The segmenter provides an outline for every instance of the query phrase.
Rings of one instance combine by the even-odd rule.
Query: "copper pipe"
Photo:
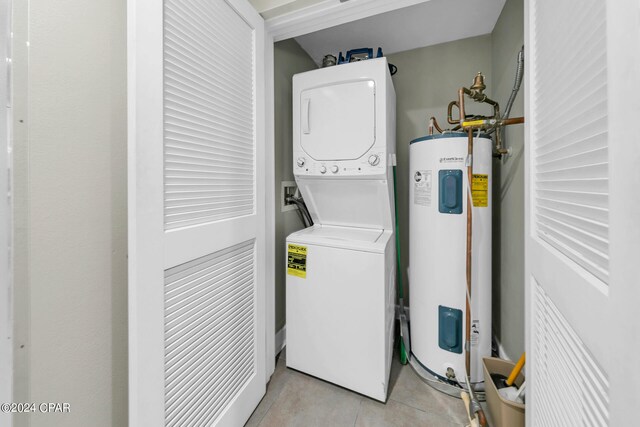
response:
[[[467,185],[468,189],[467,194],[467,221],[466,244],[466,277],[467,287],[466,308],[465,355],[465,362],[466,372],[469,379],[467,384],[470,389],[472,387],[470,382],[471,376],[471,310],[472,273],[472,204],[472,197],[473,161],[473,130],[468,128],[468,146],[467,169],[468,181]]]
[[[466,309],[465,322],[466,326],[465,337],[465,354],[466,382],[471,398],[475,401],[475,396],[473,392],[473,387],[471,383],[471,307],[472,285],[472,233],[473,229],[472,224],[473,217],[472,212],[473,203],[472,198],[473,166],[473,129],[467,129],[468,139],[467,176],[468,180],[467,203],[467,225],[466,248],[466,276],[467,286]],[[487,421],[483,410],[480,407],[474,414],[477,418],[480,426],[487,427]]]
[[[452,116],[452,108],[454,105],[458,107],[459,109],[459,105],[457,101],[453,101],[448,104],[447,113],[447,120],[449,124],[458,124],[459,122],[458,120],[454,120]]]
[[[522,124],[526,121],[524,117],[516,117],[518,118],[514,118],[504,119],[499,122],[499,126],[503,126],[517,124]]]
[[[495,148],[496,153],[498,158],[500,158],[505,154],[506,154],[510,151],[502,146],[502,137],[504,136],[503,132],[504,126],[516,124],[520,124],[524,123],[524,117],[517,117],[519,118],[514,118],[499,120],[495,128],[499,130],[495,134],[496,141]]]
[[[430,119],[429,124],[429,135],[433,135],[433,130],[434,128],[440,133],[444,132],[443,131],[441,127],[439,125],[435,117],[432,116]]]
[[[462,124],[466,116],[465,114],[464,97],[465,93],[470,93],[470,90],[463,87],[461,87],[458,91],[458,100],[457,104],[459,109],[459,123],[462,127]]]
[[[479,423],[481,427],[485,427],[488,425],[487,422],[486,417],[483,410],[482,409],[477,412],[476,413]]]
[[[460,113],[460,117],[459,122],[461,126],[466,117],[464,99],[464,95],[467,95],[476,101],[482,103],[486,103],[493,106],[494,114],[491,118],[496,119],[500,119],[499,104],[495,101],[489,98],[485,94],[475,91],[473,91],[465,87],[461,87],[458,91],[458,105]]]

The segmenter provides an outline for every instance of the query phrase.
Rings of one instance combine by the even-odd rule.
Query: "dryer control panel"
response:
[[[319,161],[306,156],[302,152],[294,161],[294,175],[317,176],[336,176],[368,176],[372,175],[385,174],[387,165],[386,152],[377,150],[376,152],[372,150],[360,158],[355,160],[327,160]]]

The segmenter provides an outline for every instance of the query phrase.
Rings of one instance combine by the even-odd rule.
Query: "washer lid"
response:
[[[341,241],[355,241],[359,242],[372,243],[376,242],[382,233],[383,230],[377,229],[367,229],[346,227],[330,226],[321,226],[306,228],[301,235],[308,237]]]
[[[314,245],[347,249],[379,253],[383,253],[392,234],[391,230],[369,229],[321,225],[317,225],[295,232],[287,237],[287,242],[309,245]]]
[[[364,156],[374,144],[376,135],[375,122],[375,82],[371,80],[357,80],[337,83],[305,90],[300,93],[300,140],[301,148],[311,157],[316,160],[354,160]]]

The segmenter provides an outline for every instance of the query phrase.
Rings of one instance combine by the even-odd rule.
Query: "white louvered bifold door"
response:
[[[640,105],[632,93],[640,72],[640,9],[638,0],[568,0],[558,1],[530,0],[525,3],[527,156],[526,189],[527,377],[527,423],[532,426],[611,426],[635,424],[637,405],[640,401],[640,376],[633,360],[640,358],[640,335],[636,318],[640,299],[640,183],[640,137],[633,127],[640,117]]]
[[[265,212],[264,86],[264,22],[246,0],[129,0],[129,132],[130,336],[130,426],[243,426],[265,393],[265,362]]]

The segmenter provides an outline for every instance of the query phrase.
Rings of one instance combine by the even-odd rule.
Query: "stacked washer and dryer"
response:
[[[395,297],[395,227],[392,165],[395,161],[395,92],[385,57],[314,70],[293,76],[293,164],[295,178],[314,222],[313,226],[289,235],[287,239],[286,313],[287,319],[287,366],[379,400],[386,401],[394,337]]]

